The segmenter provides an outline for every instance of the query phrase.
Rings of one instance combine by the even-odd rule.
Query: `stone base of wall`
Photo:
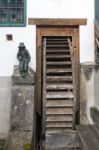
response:
[[[3,150],[30,150],[31,146],[31,142],[32,136],[33,133],[30,131],[11,131],[9,134],[9,135],[6,142]]]
[[[14,71],[12,79],[12,91],[11,95],[12,95],[11,101],[10,126],[10,130],[9,135],[5,144],[4,149],[5,150],[30,150],[32,141],[33,130],[34,116],[34,84],[33,86],[34,80],[34,73],[29,67],[29,73],[27,77],[26,78],[22,78],[19,72],[19,66],[15,66],[14,69]]]

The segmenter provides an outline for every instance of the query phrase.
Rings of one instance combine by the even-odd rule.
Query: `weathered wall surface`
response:
[[[89,123],[93,123],[92,120],[91,116],[90,115],[90,108],[93,107],[97,108],[99,111],[99,66],[98,64],[90,63],[85,63],[81,65],[81,77],[80,75],[81,82],[80,97],[81,95],[80,100],[80,107],[81,119],[81,123],[85,124]]]
[[[12,85],[11,81],[11,77],[0,77],[0,137],[2,136],[6,136],[7,132],[8,134],[10,123],[10,113],[11,99],[11,85]]]
[[[95,65],[95,73],[94,80],[95,78],[94,85],[94,105],[99,111],[99,65]]]
[[[85,64],[81,64],[80,80],[80,120],[81,124],[85,124],[92,123],[92,120],[90,114],[90,108],[94,106],[94,64],[92,63],[83,63]]]

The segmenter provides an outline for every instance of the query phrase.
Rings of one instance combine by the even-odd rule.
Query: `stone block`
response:
[[[0,77],[0,137],[1,135],[1,134],[5,134],[7,135],[9,130],[10,122],[10,112],[11,98],[11,85],[12,87],[11,77],[5,76],[7,77]]]
[[[12,96],[11,111],[10,124],[11,122],[11,130],[33,130],[33,120],[34,104],[34,87],[32,86],[27,86],[23,85],[19,86],[19,85],[16,86],[17,85],[13,86],[12,91]]]
[[[30,150],[31,144],[32,140],[31,142],[32,136],[32,132],[30,131],[11,131],[9,134],[9,135],[4,147],[4,150]],[[28,147],[28,149],[25,148]]]
[[[13,84],[34,84],[34,72],[30,67],[28,71],[28,76],[25,78],[21,77],[19,69],[19,66],[14,66],[14,71],[12,76],[12,80]]]

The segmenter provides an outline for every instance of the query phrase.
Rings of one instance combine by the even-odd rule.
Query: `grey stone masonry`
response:
[[[33,113],[34,107],[33,103],[34,99],[34,88],[33,86],[21,85],[14,85],[12,91],[12,96],[11,111],[11,115],[10,119],[11,123],[11,130],[32,130],[33,128]]]
[[[19,66],[14,66],[14,72],[12,78],[12,93],[11,106],[10,123],[10,130],[8,138],[4,147],[4,150],[24,150],[28,147],[30,149],[29,147],[31,146],[33,131],[34,113],[34,71],[30,68],[29,67],[29,72],[27,77],[26,78],[22,78],[19,71]]]
[[[14,67],[14,72],[12,80],[13,84],[12,90],[12,94],[11,111],[11,115],[10,119],[11,123],[11,130],[33,130],[33,119],[34,103],[34,85],[33,87],[34,79],[34,75],[33,70],[29,68],[29,72],[30,71],[27,78],[23,78],[19,75],[18,71],[19,73],[19,67],[17,66]]]
[[[32,133],[31,131],[11,131],[9,134],[8,138],[4,146],[3,150],[30,150],[31,145]]]

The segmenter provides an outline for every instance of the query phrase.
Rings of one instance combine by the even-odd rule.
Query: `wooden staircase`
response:
[[[42,134],[46,136],[50,134],[59,133],[63,133],[69,131],[73,132],[72,131],[74,130],[75,122],[75,110],[76,106],[75,87],[75,82],[73,66],[72,54],[72,50],[71,45],[72,39],[69,37],[64,36],[64,37],[59,36],[57,37],[49,37],[49,36],[43,38],[43,73],[42,100],[42,109],[43,107],[42,114],[42,125],[43,129],[42,130]]]

